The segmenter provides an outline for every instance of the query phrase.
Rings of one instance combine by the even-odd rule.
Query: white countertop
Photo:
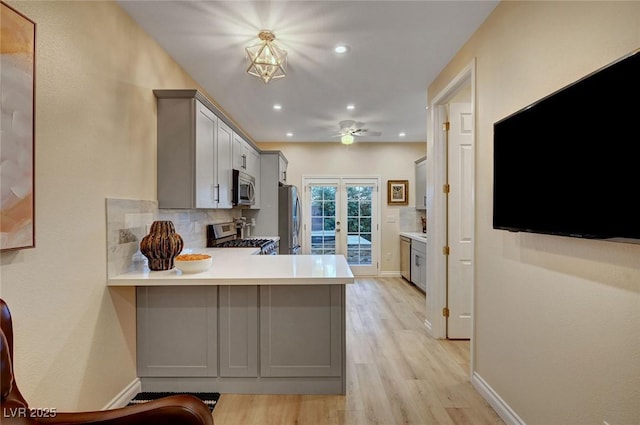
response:
[[[417,241],[422,242],[426,242],[427,238],[426,240],[427,235],[426,233],[418,232],[400,232],[400,236],[405,236]]]
[[[204,272],[188,274],[175,269],[164,271],[151,271],[147,268],[122,274],[108,279],[108,286],[162,286],[185,285],[296,285],[319,284],[354,284],[354,277],[344,255],[253,255],[259,250],[255,248],[206,248],[190,250],[194,253],[205,253],[212,256],[213,263],[210,269]]]

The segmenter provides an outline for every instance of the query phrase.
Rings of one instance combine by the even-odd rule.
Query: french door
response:
[[[341,254],[345,256],[354,274],[371,276],[378,274],[379,262],[378,190],[379,186],[379,178],[305,178],[303,180],[304,193],[303,202],[305,212],[303,216],[303,252],[307,254]]]

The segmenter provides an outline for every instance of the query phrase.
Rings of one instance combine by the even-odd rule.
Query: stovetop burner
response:
[[[270,244],[274,242],[273,240],[269,239],[234,239],[215,244],[215,247],[262,247]]]
[[[277,242],[271,239],[263,238],[259,238],[237,239],[236,227],[234,223],[217,224],[207,225],[207,247],[223,248],[228,247],[260,248],[260,254],[265,255],[270,255],[277,254],[278,248]]]

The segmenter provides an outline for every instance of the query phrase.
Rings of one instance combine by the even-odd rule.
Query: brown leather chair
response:
[[[102,411],[62,413],[35,409],[30,409],[27,402],[18,390],[12,368],[13,360],[13,335],[11,314],[4,300],[0,299],[0,367],[1,381],[0,424],[5,425],[83,425],[87,424],[100,425],[213,425],[213,417],[207,406],[198,398],[187,395],[175,395],[133,406]]]

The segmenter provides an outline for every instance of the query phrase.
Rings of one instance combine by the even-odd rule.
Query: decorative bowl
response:
[[[184,254],[176,256],[174,263],[176,268],[180,270],[184,273],[197,273],[202,272],[207,270],[211,267],[212,263],[212,256],[205,254]]]

